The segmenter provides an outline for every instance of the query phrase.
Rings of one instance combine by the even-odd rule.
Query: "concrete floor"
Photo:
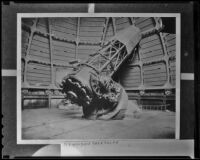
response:
[[[37,139],[35,140],[56,139],[63,139],[67,140],[76,139],[155,139],[161,139],[174,138],[175,134],[175,112],[153,111],[142,111],[140,116],[133,116],[133,114],[126,114],[125,120],[111,120],[107,121],[99,120],[87,120],[81,118],[82,114],[82,109],[77,107],[63,110],[57,108],[47,109],[26,109],[22,111],[22,139],[30,140]]]

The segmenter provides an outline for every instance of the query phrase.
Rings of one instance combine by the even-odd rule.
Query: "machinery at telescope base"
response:
[[[105,76],[90,76],[90,85],[91,89],[85,86],[79,81],[71,75],[68,75],[65,80],[64,78],[63,85],[63,90],[66,94],[66,99],[71,103],[76,104],[83,107],[83,117],[89,119],[120,119],[124,118],[124,114],[127,106],[128,104],[128,97],[125,91],[122,86],[112,80],[112,79]]]
[[[89,119],[101,119],[105,120],[114,119],[123,119],[125,114],[126,109],[128,105],[128,97],[123,87],[112,79],[112,76],[125,61],[129,57],[137,51],[137,47],[140,40],[142,36],[140,30],[136,26],[132,26],[116,34],[106,45],[105,45],[98,51],[89,58],[85,63],[78,63],[76,70],[69,74],[64,77],[60,86],[62,89],[62,91],[65,95],[67,101],[71,103],[82,107],[83,111],[83,117]]]

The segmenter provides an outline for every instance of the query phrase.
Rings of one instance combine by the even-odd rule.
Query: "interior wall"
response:
[[[75,60],[79,60],[84,61],[88,59],[90,55],[94,53],[101,48],[102,45],[118,32],[132,25],[140,28],[143,33],[156,28],[158,24],[157,18],[151,17],[97,17],[70,17],[66,18],[22,18],[22,65],[23,87],[34,88],[54,89],[59,87],[58,83],[63,75],[69,73],[73,66],[68,62]],[[176,80],[176,72],[175,68],[176,56],[175,50],[176,46],[176,39],[175,34],[169,33],[163,33],[162,31],[151,34],[140,41],[138,51],[126,63],[123,68],[123,72],[118,73],[118,80],[127,91],[130,99],[141,99],[140,91],[147,90],[159,90],[174,89]],[[153,97],[159,101],[162,99],[163,103],[166,103],[163,97]],[[147,98],[143,102],[145,102]]]
[[[151,17],[140,17],[134,18],[130,17],[104,18],[106,17],[92,18],[89,17],[85,18],[75,18],[70,17],[66,18],[40,18],[36,19],[30,18],[26,18],[22,19],[22,23],[30,27],[35,24],[35,31],[31,37],[33,30],[25,28],[27,29],[22,28],[22,59],[27,55],[31,61],[27,62],[26,80],[30,86],[35,85],[45,85],[50,84],[53,74],[51,74],[51,62],[53,67],[60,66],[70,66],[69,62],[76,59],[87,60],[90,54],[94,53],[99,50],[102,44],[117,33],[119,31],[128,27],[132,24],[140,28],[142,32],[143,32],[156,27],[155,19]],[[142,85],[147,86],[161,86],[165,85],[168,76],[170,76],[170,83],[175,86],[175,58],[170,58],[175,56],[175,34],[162,33],[152,35],[141,40],[139,52],[134,57],[120,80],[124,87],[130,87],[134,88]],[[166,53],[169,58],[169,62],[164,61],[152,64],[150,63],[162,60]],[[171,68],[167,76],[167,67]],[[164,43],[162,44],[161,36],[162,36]],[[163,45],[165,45],[166,51],[163,49]],[[51,43],[50,41],[49,32],[51,35]]]

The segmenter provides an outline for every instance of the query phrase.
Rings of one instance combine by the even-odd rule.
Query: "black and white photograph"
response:
[[[140,139],[179,139],[180,98],[180,14],[127,14],[123,13],[113,14],[36,14],[18,14],[17,29],[17,48],[17,66],[20,73],[17,78],[17,97],[18,102],[17,111],[17,133],[18,141],[30,144],[39,141],[48,143],[54,141],[117,139],[127,140]]]
[[[99,3],[37,2],[27,2],[3,1],[2,6],[2,128],[2,159],[17,158],[45,158],[53,157],[57,158],[80,157],[109,157],[123,158],[127,157],[140,158],[192,158],[199,157],[198,95],[198,91],[199,25],[199,3],[194,1],[184,2],[161,2],[157,1],[109,3]]]

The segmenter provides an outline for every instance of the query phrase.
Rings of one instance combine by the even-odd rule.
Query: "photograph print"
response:
[[[48,143],[48,140],[61,140],[65,141],[78,140],[105,139],[176,139],[179,126],[177,123],[179,118],[179,96],[176,89],[180,90],[180,77],[178,67],[180,70],[180,47],[176,40],[180,38],[180,32],[177,28],[177,15],[156,17],[152,14],[137,15],[131,14],[124,16],[121,14],[101,14],[105,16],[82,16],[85,14],[63,16],[59,17],[51,16],[25,16],[27,14],[21,14],[18,18],[18,44],[18,60],[21,72],[20,79],[18,82],[18,93],[20,97],[21,105],[17,105],[18,117],[17,127],[19,140],[29,143],[29,140],[40,140]]]

